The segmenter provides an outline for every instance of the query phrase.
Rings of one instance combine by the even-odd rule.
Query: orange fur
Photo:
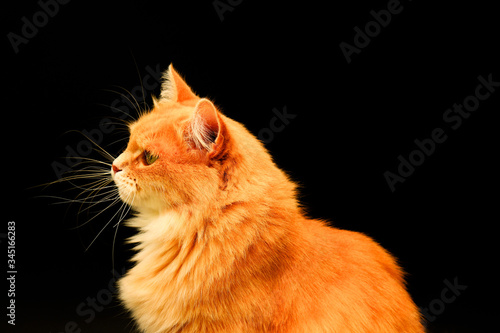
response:
[[[127,149],[114,161],[113,176],[123,200],[132,206],[137,213],[128,223],[139,231],[130,241],[136,244],[135,265],[119,283],[120,297],[142,331],[150,333],[183,332],[367,332],[423,332],[419,312],[405,289],[402,272],[391,255],[370,238],[362,234],[328,227],[324,222],[305,218],[296,199],[296,186],[274,163],[262,144],[241,125],[221,114],[210,101],[196,96],[171,66],[167,72],[160,100],[155,100],[155,108],[130,126],[131,135]],[[149,165],[145,162],[144,150],[159,158]]]

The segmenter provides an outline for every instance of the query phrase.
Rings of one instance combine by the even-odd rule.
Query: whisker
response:
[[[100,103],[98,103],[96,104],[105,107],[109,107],[110,109],[118,111],[124,114],[129,117],[134,121],[136,120],[131,114],[120,109],[116,107],[113,107],[113,106]],[[117,94],[121,96],[123,95],[122,93],[108,89],[104,89],[104,91],[112,92]],[[125,120],[118,118],[119,119],[124,121],[126,125],[126,123]]]
[[[36,197],[43,198],[54,199],[63,200],[59,202],[53,202],[49,204],[53,205],[67,204],[78,203],[83,203],[87,202],[83,199],[70,199],[58,196],[48,195],[42,195]],[[110,201],[111,199],[104,199],[98,202],[99,203],[106,201]]]
[[[92,217],[84,223],[78,226],[78,228],[79,228],[89,223],[108,209],[120,201],[120,199],[118,195],[117,198],[113,199],[111,203],[105,208]],[[99,233],[89,246],[87,247],[85,251],[87,251],[93,243],[98,236],[99,236],[102,231],[102,229]],[[112,220],[116,214],[116,212],[111,219]],[[110,223],[108,222],[104,228]]]
[[[135,198],[135,193],[131,200],[129,205],[128,206],[127,204],[128,208],[124,209],[121,214],[118,221],[114,226],[118,226],[122,221],[128,213],[130,210],[133,202]],[[127,198],[127,202],[130,196],[130,194]]]
[[[77,165],[85,163],[95,163],[105,165],[111,167],[112,163],[99,160],[87,157],[72,157],[70,156],[65,158],[70,159],[78,159],[83,161],[74,164]],[[111,154],[107,153],[109,156],[113,156]]]
[[[124,138],[119,139],[112,142],[109,144],[111,145],[115,144],[121,141],[128,140],[128,137],[124,137]]]
[[[116,238],[118,230],[120,224],[123,220],[130,210],[133,203],[135,199],[135,192],[134,195],[131,200],[127,210],[122,213],[118,221],[114,226],[116,228],[113,239],[112,246],[112,264],[114,270],[114,260],[115,246]],[[123,206],[123,204],[121,208],[120,206],[120,210]],[[127,200],[128,202],[128,197]]]
[[[136,70],[136,72],[138,76],[140,84],[141,89],[142,97],[143,104],[145,104],[146,98],[143,83],[137,63],[137,62],[134,55],[132,54],[131,53],[132,59],[133,59]],[[142,116],[142,114],[139,114],[139,116]]]
[[[111,222],[112,222],[116,215],[121,211],[123,207],[127,205],[124,201],[121,206],[110,219],[99,232],[88,246],[85,251],[89,251],[88,250],[97,239]],[[96,215],[98,215],[103,212],[101,210],[101,212]],[[119,198],[116,200],[120,200]],[[94,215],[94,217],[92,219],[96,217]],[[109,206],[108,207],[109,209]]]
[[[112,92],[118,94],[124,98],[129,102],[130,106],[132,106],[138,115],[141,115],[143,110],[140,105],[139,103],[132,93],[125,88],[124,88],[120,86],[114,86],[117,88],[121,89],[127,93],[128,95],[132,97],[132,99],[130,99],[127,95],[120,93],[120,92],[109,89],[103,89],[106,91]],[[133,120],[137,120],[129,114],[128,114]],[[125,111],[121,110],[123,113],[127,113]],[[143,104],[145,104],[144,102],[143,100]]]
[[[112,189],[105,192],[99,193],[102,189],[98,189],[91,192],[90,193],[83,201],[80,206],[78,213],[79,214],[84,211],[89,209],[104,201],[105,200],[110,199],[117,196],[118,192],[118,189],[114,188],[112,188]],[[105,196],[103,198],[99,198],[99,200],[93,203],[87,202],[91,199],[94,200],[101,196]],[[90,205],[83,209],[83,204],[87,204]]]
[[[54,181],[44,184],[46,187],[52,185],[65,182],[69,183],[73,187],[66,190],[65,191],[73,190],[76,189],[85,190],[89,189],[81,185],[74,183],[74,181],[79,180],[89,180],[93,178],[98,180],[88,183],[87,182],[87,186],[90,186],[100,182],[104,177],[102,176],[104,176],[108,177],[109,175],[87,174],[83,175],[76,175],[72,176],[64,177],[58,180]],[[111,180],[108,181],[111,182]]]
[[[119,225],[119,223],[118,223],[115,230],[112,243],[111,255],[112,265],[112,271],[114,272],[115,265],[114,264],[115,248],[115,244],[117,236]]]
[[[97,152],[110,161],[112,161],[116,158],[114,156],[109,153],[92,139],[92,138],[89,137],[84,133],[80,131],[76,130],[70,130],[66,132],[68,133],[71,132],[75,132],[80,134],[82,135],[90,141],[96,147],[100,149],[96,150],[98,149],[92,149]],[[87,158],[81,157],[77,157],[80,159],[85,159]]]

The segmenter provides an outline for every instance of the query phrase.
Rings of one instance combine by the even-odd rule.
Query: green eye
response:
[[[144,158],[147,165],[150,165],[154,163],[158,158],[158,156],[153,154],[152,153],[148,151],[144,151]]]

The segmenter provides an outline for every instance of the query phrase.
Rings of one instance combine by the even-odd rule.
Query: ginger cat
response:
[[[131,240],[136,246],[135,265],[119,282],[120,298],[135,320],[140,330],[147,333],[202,332],[230,333],[271,332],[350,332],[410,333],[424,332],[418,309],[405,289],[402,271],[392,256],[373,240],[363,234],[329,227],[323,221],[306,219],[296,199],[296,185],[274,163],[262,143],[239,123],[226,117],[207,99],[196,96],[171,65],[165,73],[160,100],[154,99],[154,109],[130,125],[130,138],[127,148],[113,163],[111,173],[123,201],[131,206],[137,215],[127,222],[139,231]]]

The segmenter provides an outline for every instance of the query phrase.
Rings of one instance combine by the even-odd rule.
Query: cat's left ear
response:
[[[198,102],[195,107],[194,113],[190,123],[190,139],[197,149],[204,150],[208,153],[208,158],[215,159],[222,157],[227,149],[228,139],[229,139],[227,129],[221,115],[211,101],[205,98],[201,98]]]
[[[177,72],[174,68],[172,64],[168,68],[163,75],[163,81],[161,89],[160,102],[173,102],[182,103],[184,102],[198,99],[198,97],[193,93],[191,89],[184,80]]]

